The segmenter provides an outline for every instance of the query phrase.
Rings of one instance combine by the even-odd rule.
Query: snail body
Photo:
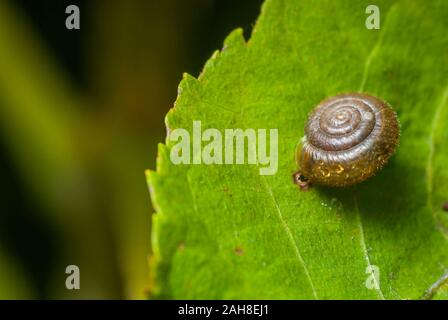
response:
[[[296,160],[300,168],[294,176],[295,182],[303,189],[307,189],[311,183],[335,187],[342,187],[352,185],[361,182],[373,175],[384,166],[395,150],[399,139],[399,124],[396,114],[387,103],[373,96],[359,93],[349,93],[328,98],[320,103],[313,111],[309,117],[305,130],[305,135],[302,139],[296,152]]]

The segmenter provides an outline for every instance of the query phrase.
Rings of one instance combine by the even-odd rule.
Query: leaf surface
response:
[[[153,256],[151,261],[154,282],[152,293],[154,298],[214,299],[412,299],[440,297],[444,294],[432,286],[446,274],[448,269],[448,214],[442,210],[442,203],[448,199],[448,128],[444,125],[448,119],[448,3],[442,0],[420,1],[376,1],[381,13],[381,30],[367,30],[365,25],[367,1],[309,1],[267,0],[249,41],[244,41],[241,30],[235,30],[225,41],[224,48],[208,61],[198,79],[186,74],[180,85],[178,99],[166,119],[168,129],[185,128],[191,133],[193,120],[201,120],[202,129],[215,128],[223,132],[227,128],[278,129],[278,172],[271,176],[261,176],[257,165],[174,165],[170,160],[170,151],[175,143],[169,140],[159,146],[157,171],[147,173],[153,202],[157,212],[153,218]],[[400,146],[388,165],[376,176],[353,188],[329,189],[316,187],[308,192],[301,192],[292,182],[291,175],[297,169],[294,159],[295,148],[303,133],[308,113],[325,97],[352,91],[367,92],[388,101],[398,113],[402,128]],[[365,284],[375,266],[380,272],[370,289]]]

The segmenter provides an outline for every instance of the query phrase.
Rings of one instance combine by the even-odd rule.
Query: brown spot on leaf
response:
[[[229,192],[229,188],[227,186],[223,188],[223,192],[225,193],[230,197],[234,196]]]
[[[446,202],[442,205],[442,208],[443,210],[448,212],[448,201]]]
[[[244,250],[242,248],[238,247],[236,249],[235,247],[235,252],[238,256],[242,256],[244,254]]]

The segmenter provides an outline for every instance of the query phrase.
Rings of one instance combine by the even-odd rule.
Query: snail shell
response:
[[[296,159],[300,169],[294,176],[295,182],[303,189],[307,189],[309,185],[314,183],[323,185],[341,187],[355,184],[363,181],[374,174],[383,167],[395,150],[399,139],[399,124],[396,114],[387,103],[373,96],[359,93],[348,93],[329,98],[321,102],[310,115],[305,130],[305,135],[302,139],[296,152]]]

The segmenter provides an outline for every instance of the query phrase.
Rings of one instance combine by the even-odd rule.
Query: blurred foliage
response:
[[[176,97],[176,86],[182,71],[198,74],[203,60],[219,45],[223,36],[236,26],[243,25],[248,31],[258,12],[261,1],[214,1],[210,0],[128,1],[39,1],[33,2],[0,0],[0,159],[3,173],[1,187],[3,209],[0,214],[0,298],[143,298],[148,284],[147,256],[150,248],[150,207],[143,170],[154,165],[157,143],[164,139],[163,117]],[[69,4],[79,4],[81,11],[81,31],[65,30],[65,7]],[[77,264],[81,271],[81,290],[72,292],[65,289],[65,267],[70,264]]]
[[[5,256],[2,249],[0,247],[0,273],[1,277],[0,286],[0,299],[26,299],[33,298],[29,285],[26,284],[24,275],[11,258]]]

